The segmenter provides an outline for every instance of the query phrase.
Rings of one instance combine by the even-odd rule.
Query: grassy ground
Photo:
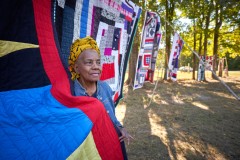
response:
[[[211,79],[211,73],[206,73],[207,82],[198,82],[191,79],[191,73],[183,72],[179,73],[177,82],[161,81],[161,73],[156,78],[160,79],[156,87],[155,93],[153,94],[155,84],[146,82],[141,89],[133,90],[127,86],[124,86],[124,97],[116,109],[117,118],[122,122],[129,132],[136,139],[127,146],[129,160],[219,160],[236,160],[240,159],[240,102],[218,81]],[[240,97],[240,71],[237,72],[229,72],[229,77],[221,79]]]

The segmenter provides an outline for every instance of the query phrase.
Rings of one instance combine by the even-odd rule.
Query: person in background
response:
[[[71,73],[72,77],[70,78],[74,81],[73,87],[74,85],[74,96],[88,96],[96,98],[102,102],[108,114],[109,115],[118,134],[122,149],[124,157],[124,159],[127,159],[127,156],[124,141],[125,139],[129,143],[133,138],[126,130],[122,125],[117,119],[115,115],[115,106],[112,98],[113,92],[109,85],[105,82],[100,80],[101,72],[102,72],[99,47],[94,39],[88,36],[84,38],[75,40],[71,46],[69,58],[68,63],[69,61],[69,69]]]

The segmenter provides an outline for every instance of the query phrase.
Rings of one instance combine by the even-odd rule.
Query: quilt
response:
[[[200,57],[204,63],[205,67],[205,70],[209,70],[209,71],[213,70],[213,56],[200,56]]]
[[[94,98],[88,97],[76,97],[72,96],[70,75],[67,71],[66,59],[68,46],[73,39],[74,25],[74,21],[75,7],[81,1],[32,0],[15,0],[9,1],[5,0],[0,2],[0,11],[1,15],[6,15],[0,17],[0,76],[0,142],[1,140],[0,155],[1,159],[50,159],[48,160],[59,159],[123,159],[121,148],[116,131],[105,109],[101,102]],[[132,20],[128,28],[132,34],[135,26],[131,26]],[[79,11],[82,12],[81,17],[86,17],[85,12]],[[88,1],[82,1],[86,7]],[[83,33],[84,28],[81,27],[81,36]],[[129,43],[133,37],[129,36]],[[81,7],[86,11],[85,7]],[[82,23],[86,23],[83,19]],[[68,41],[70,36],[71,41]]]
[[[142,31],[142,35],[141,39],[140,50],[138,57],[138,61],[137,62],[135,76],[134,85],[133,89],[141,88],[146,80],[147,81],[153,82],[155,67],[157,57],[161,39],[162,35],[160,31],[161,27],[160,18],[158,14],[154,12],[147,11],[145,15],[145,19],[144,24]]]
[[[101,80],[106,81],[110,86],[114,92],[114,96],[113,99],[116,105],[118,104],[119,100],[123,97],[122,90],[124,82],[125,74],[132,44],[137,26],[139,18],[141,13],[141,9],[136,5],[130,1],[126,0],[88,0],[84,1],[80,0],[73,1],[69,0],[58,0],[56,8],[56,14],[63,14],[63,20],[57,20],[57,23],[62,23],[62,28],[59,32],[60,37],[60,43],[62,51],[62,56],[64,63],[67,69],[67,58],[69,54],[69,46],[75,39],[84,37],[89,36],[93,37],[97,42],[100,49],[101,57],[102,71]]]
[[[182,49],[184,44],[184,42],[181,37],[180,37],[178,33],[175,33],[173,38],[173,42],[171,51],[169,59],[168,66],[169,71],[168,78],[169,76],[171,80],[176,81],[177,79],[178,64],[178,60]]]

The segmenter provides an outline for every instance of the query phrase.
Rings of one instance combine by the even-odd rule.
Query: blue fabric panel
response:
[[[73,38],[74,24],[74,12],[75,12],[73,8],[69,7],[66,5],[64,6],[63,17],[62,35],[61,51],[62,51],[60,55],[64,66],[66,69],[68,65],[68,58],[70,51],[70,47],[72,43]]]
[[[45,159],[43,160],[65,159],[78,147],[79,147],[90,132],[93,125],[89,118],[81,111],[75,108],[68,108],[60,104],[50,93],[50,85],[45,87],[30,89],[0,92],[0,140],[1,144],[0,151],[0,158],[3,159],[13,160],[20,159]]]
[[[86,37],[87,32],[87,28],[88,14],[89,4],[89,0],[84,0],[83,2],[83,6],[81,16],[81,25],[80,34],[80,38],[82,38]]]

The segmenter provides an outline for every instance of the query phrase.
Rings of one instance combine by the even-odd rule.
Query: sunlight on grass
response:
[[[218,92],[212,92],[215,94],[221,97],[234,99],[236,98],[232,96],[230,97],[228,96],[232,93],[228,92],[224,93]]]
[[[179,96],[172,96],[172,99],[174,103],[180,104],[184,104],[184,102],[179,98],[177,97]]]
[[[211,156],[211,158],[216,159],[223,160],[228,159],[223,155],[225,154],[222,154],[220,150],[219,150],[215,147],[209,144],[207,145],[208,151],[212,154],[210,155],[216,155],[214,156],[215,157]]]
[[[195,137],[190,136],[188,137],[185,136],[185,133],[178,132],[179,136],[180,134],[179,138],[175,138],[174,143],[174,147],[179,151],[176,151],[180,154],[177,154],[177,159],[184,159],[186,158],[186,154],[189,158],[197,157],[202,156],[200,157],[205,157],[205,159],[209,159],[224,160],[226,159],[222,153],[221,155],[221,151],[220,151],[215,147],[209,144],[202,144],[205,142],[203,142],[199,139]],[[202,152],[203,148],[201,147],[205,145],[207,148],[207,156],[206,157],[206,152]],[[210,154],[212,156],[209,156]],[[189,140],[190,139],[192,140]]]
[[[158,85],[154,91],[154,85],[146,83],[143,88],[133,91],[131,87],[124,86],[124,99],[116,108],[116,114],[120,122],[125,122],[125,126],[129,132],[136,140],[127,147],[129,159],[134,160],[156,159],[187,160],[220,160],[235,159],[239,157],[239,125],[237,125],[239,121],[239,104],[221,84],[216,80],[210,78],[211,72],[207,73],[206,76],[208,81],[204,82],[199,82],[191,79],[191,73],[179,73],[179,79],[176,83],[165,81],[159,81]],[[222,79],[239,94],[240,74],[234,72],[235,75],[229,74],[230,76]]]
[[[148,98],[146,97],[142,97],[142,100],[144,108],[145,110],[148,106],[148,102],[149,104],[150,98],[149,99],[150,95],[148,93]]]
[[[118,105],[116,108],[116,116],[119,121],[120,122],[122,122],[120,123],[124,125],[123,122],[126,112],[126,105],[124,104],[120,104],[122,105]]]
[[[148,99],[149,98],[152,98],[153,94],[151,93],[147,94]]]
[[[170,144],[172,143],[178,154],[175,155],[177,159],[186,159],[186,154],[190,157],[197,157],[199,156],[212,159],[226,159],[222,153],[215,147],[209,144],[205,144],[207,147],[208,152],[213,153],[209,155],[214,155],[216,156],[206,157],[206,152],[202,152],[203,149],[201,147],[205,145],[201,144],[202,143],[201,139],[195,138],[197,137],[187,136],[187,138],[185,133],[174,129],[175,128],[169,128],[163,127],[165,126],[161,124],[163,120],[158,115],[154,113],[154,111],[150,109],[148,113],[149,120],[151,127],[151,134],[156,136],[160,139],[163,144],[167,146],[168,152],[170,157],[174,159],[174,154],[172,148]],[[206,110],[209,108],[201,103],[195,102],[194,101],[194,105]],[[173,134],[177,137],[171,142],[169,138],[169,134]],[[212,154],[214,153],[219,153],[217,154]]]
[[[197,153],[196,149],[187,142],[182,140],[176,140],[174,144],[175,148],[177,148],[177,151],[178,149],[180,154],[177,154],[177,159],[185,159],[185,154],[182,153],[187,153],[192,155],[192,156],[197,154]],[[201,150],[199,149],[197,149],[197,150]]]
[[[164,100],[163,100],[161,100],[161,104],[168,105],[170,104],[166,101]]]
[[[164,143],[167,147],[169,143],[168,134],[168,133],[165,127],[161,125],[162,119],[150,109],[148,113],[149,120],[151,128],[151,134],[156,136],[159,137],[162,142],[163,143]]]
[[[209,107],[199,102],[193,102],[192,104],[200,108],[205,110],[209,110]]]
[[[150,109],[148,113],[148,115],[151,127],[151,134],[154,135],[158,136],[165,145],[169,144],[168,143],[167,133],[166,128],[160,125],[159,123],[161,123],[162,119]]]

